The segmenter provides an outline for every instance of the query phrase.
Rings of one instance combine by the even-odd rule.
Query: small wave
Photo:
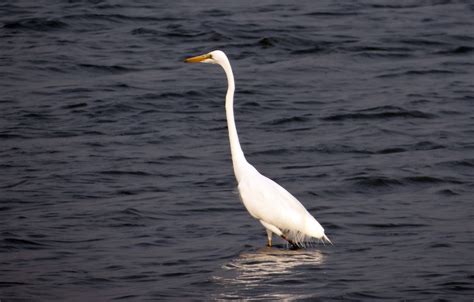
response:
[[[127,222],[123,223],[114,223],[108,224],[109,227],[114,228],[130,228],[141,227],[145,227],[146,225],[147,224],[139,223],[134,223]]]
[[[160,240],[157,240],[153,242],[140,242],[136,244],[134,246],[146,248],[155,247],[168,246],[173,243],[170,240],[163,237],[161,237]]]
[[[291,170],[295,169],[299,170],[300,169],[305,169],[312,168],[315,166],[311,165],[291,165],[287,166],[283,166],[282,169],[287,170]],[[327,176],[325,173],[324,176]],[[310,192],[313,193],[315,192]]]
[[[359,176],[361,177],[355,177],[347,179],[354,182],[357,186],[370,187],[390,187],[396,185],[401,185],[402,183],[401,181],[396,179],[385,177],[379,177],[363,176],[365,177]]]
[[[407,149],[399,147],[394,147],[392,148],[388,148],[380,150],[375,152],[377,154],[388,154],[397,153],[406,152],[407,150]]]
[[[138,194],[142,192],[141,190],[118,190],[115,192],[119,195],[134,195]]]
[[[438,242],[438,243],[431,244],[430,247],[431,248],[451,248],[452,246],[451,244],[447,243],[442,243]]]
[[[59,239],[48,241],[58,244],[68,244],[81,243],[85,243],[98,242],[104,240],[104,238],[91,238],[87,239],[75,239],[73,240]]]
[[[233,13],[229,12],[231,11],[219,9],[213,8],[208,10],[203,11],[203,14],[209,15],[211,17],[222,17],[229,16]]]
[[[113,298],[112,300],[126,300],[124,301],[137,300],[139,297],[140,299],[141,295],[137,295],[127,294],[128,295],[118,296]],[[135,299],[136,297],[137,299]]]
[[[325,227],[333,232],[336,230],[346,229],[346,227],[342,224],[331,223],[331,222],[326,221],[323,223]],[[321,210],[321,207],[318,207],[318,208],[314,210],[315,212]],[[313,211],[312,208],[307,210]]]
[[[259,107],[263,106],[259,103],[254,101],[247,101],[245,102],[241,102],[240,106],[241,108],[250,107]]]
[[[315,152],[327,154],[352,153],[357,154],[373,154],[375,153],[371,151],[366,149],[359,149],[354,147],[354,146],[342,144],[320,144],[316,146],[306,147],[302,147],[298,148],[298,152],[308,152],[313,153]]]
[[[178,92],[174,92],[152,93],[146,93],[142,95],[138,96],[138,99],[148,100],[167,99],[180,99],[178,100],[185,99],[189,100],[192,99],[196,99],[204,96],[204,94],[205,93],[194,90],[190,90],[188,91]]]
[[[424,142],[419,142],[413,145],[406,145],[394,147],[386,148],[379,150],[374,152],[374,154],[385,154],[400,153],[410,151],[423,151],[441,149],[447,148],[443,145],[438,144],[428,141],[422,141]]]
[[[291,54],[298,55],[311,54],[320,53],[326,51],[327,49],[322,46],[318,45],[314,45],[314,46],[306,48],[295,50],[291,52]]]
[[[29,283],[24,282],[8,281],[0,281],[0,288],[3,288],[13,286],[23,285],[27,285]]]
[[[99,172],[100,174],[109,175],[127,175],[144,176],[150,176],[151,174],[141,171],[134,171],[116,170],[108,170]]]
[[[459,46],[446,50],[439,51],[435,54],[448,55],[453,55],[468,54],[474,52],[474,47],[464,46]]]
[[[266,122],[264,122],[264,124],[271,125],[281,125],[285,124],[296,123],[305,122],[309,120],[310,119],[304,116],[294,116],[292,117],[286,118],[282,118],[276,119]]]
[[[81,69],[90,70],[94,72],[98,72],[116,74],[126,73],[129,72],[136,71],[136,69],[124,67],[125,66],[115,65],[107,65],[87,64],[83,63],[78,65]]]
[[[162,273],[161,276],[166,278],[177,277],[182,277],[187,276],[191,274],[191,272],[168,272],[166,273]]]
[[[216,213],[235,212],[237,213],[241,211],[242,209],[240,206],[238,207],[213,207],[199,208],[187,210],[187,212],[200,213],[211,213],[215,212]]]
[[[257,46],[263,49],[273,48],[275,47],[283,49],[295,55],[318,53],[324,52],[328,52],[335,47],[338,47],[341,42],[337,43],[330,41],[316,41],[309,39],[299,37],[295,36],[290,36],[283,34],[279,35],[275,34],[276,35],[260,37],[256,42],[252,43],[243,43],[239,46],[246,47],[250,47]]]
[[[160,34],[160,32],[156,30],[148,28],[138,27],[140,28],[133,29],[131,32],[132,35],[145,36],[155,36]]]
[[[289,49],[291,52],[291,54],[298,55],[311,54],[315,54],[328,53],[332,51],[337,52],[344,43],[344,41],[340,41],[336,43],[332,41],[318,41],[316,42],[311,40],[301,39],[290,39],[288,45]]]
[[[415,144],[408,149],[413,150],[417,150],[415,151],[424,150],[432,150],[441,149],[445,148],[445,146],[429,141],[422,141]]]
[[[159,160],[162,160],[166,162],[173,161],[193,160],[194,160],[197,158],[183,155],[179,155],[177,154],[175,155],[171,155],[163,157],[160,157]],[[149,161],[148,163],[150,163]]]
[[[121,213],[134,216],[142,217],[143,215],[140,211],[134,208],[126,208],[125,210],[121,211]]]
[[[357,120],[367,120],[378,119],[407,118],[430,119],[434,118],[436,115],[417,110],[402,110],[392,110],[381,112],[367,113],[361,112],[336,114],[321,118],[325,121],[334,121]]]
[[[17,248],[34,249],[39,249],[45,246],[47,245],[45,245],[35,241],[23,239],[13,238],[5,238],[3,241],[7,244],[11,245],[7,247],[13,248]]]
[[[450,70],[440,69],[430,69],[426,70],[410,70],[403,73],[403,75],[418,75],[435,74],[455,74],[456,72]]]
[[[450,189],[442,189],[444,190],[439,190],[437,193],[444,196],[456,196],[460,195],[460,194]]]
[[[5,186],[0,186],[0,188],[4,189],[8,189],[13,188],[26,183],[28,182],[28,179],[24,179],[13,183],[4,185]]]
[[[343,298],[348,300],[351,301],[366,301],[370,300],[373,301],[392,300],[396,300],[396,297],[392,296],[388,296],[387,294],[383,294],[378,292],[365,290],[366,291],[359,291],[349,292],[344,295]]]
[[[449,74],[455,74],[456,72],[450,70],[442,69],[429,69],[425,70],[410,70],[402,72],[398,72],[386,73],[376,76],[376,78],[391,78],[403,76],[410,76],[429,75],[440,74],[444,75]]]
[[[289,152],[289,149],[287,148],[277,148],[273,149],[269,149],[260,151],[255,151],[250,153],[250,156],[261,155],[278,155],[285,154]]]
[[[359,55],[371,58],[371,57],[392,58],[407,58],[412,56],[410,49],[401,47],[386,47],[366,46],[361,47],[350,47],[349,51],[358,53]]]
[[[467,159],[457,160],[453,161],[449,161],[440,163],[440,165],[449,166],[455,168],[453,167],[462,168],[470,168],[474,167],[474,159],[469,158]]]
[[[274,47],[276,43],[276,40],[273,38],[263,38],[257,42],[263,48],[267,48]]]
[[[86,20],[90,22],[94,20],[112,22],[117,23],[121,23],[126,21],[139,22],[155,22],[164,20],[165,19],[152,16],[133,16],[121,14],[107,14],[94,13],[90,14],[83,14],[65,15],[64,19],[71,20]]]
[[[423,6],[424,4],[421,3],[417,4],[408,3],[392,4],[386,4],[379,3],[375,4],[371,4],[370,6],[371,8],[380,9],[398,9],[415,8]]]
[[[319,11],[307,13],[303,14],[306,16],[314,16],[319,17],[323,16],[332,17],[351,16],[355,16],[360,15],[356,12],[354,11],[338,10],[340,11]]]
[[[21,116],[22,118],[38,120],[50,120],[54,119],[52,115],[46,112],[34,112],[24,111],[22,115]]]
[[[412,177],[407,177],[403,178],[403,181],[407,183],[428,184],[438,184],[442,183],[453,184],[462,184],[465,182],[451,178],[445,178],[445,179],[429,176],[410,176]]]
[[[30,18],[14,21],[6,22],[2,28],[14,30],[24,30],[45,31],[56,30],[64,28],[68,26],[67,23],[61,21],[56,19],[36,18]]]
[[[474,290],[474,287],[472,282],[468,281],[447,281],[449,282],[444,282],[439,284],[440,287],[445,288],[449,288],[449,289],[457,292],[470,291]]]
[[[74,109],[86,107],[88,106],[88,104],[84,102],[79,102],[81,103],[76,103],[62,106],[61,108],[66,109]]]
[[[373,228],[382,229],[387,229],[406,228],[411,228],[409,229],[423,227],[427,226],[426,224],[408,223],[370,223],[368,224],[362,224],[365,226]]]
[[[412,176],[396,178],[392,178],[383,176],[359,176],[345,179],[352,182],[357,186],[369,188],[387,188],[397,186],[409,185],[444,184],[462,184],[465,182],[452,178],[440,178],[429,176]]]
[[[411,39],[402,39],[397,41],[404,44],[405,44],[421,46],[443,46],[447,44],[438,40],[429,40],[425,38],[413,38]]]
[[[27,138],[26,136],[14,133],[2,132],[4,133],[0,133],[0,139],[23,139]]]

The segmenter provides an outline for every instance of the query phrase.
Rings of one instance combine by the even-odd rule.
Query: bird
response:
[[[234,101],[235,83],[231,65],[228,58],[222,50],[215,50],[205,54],[184,59],[186,63],[207,63],[220,65],[226,74],[228,85],[225,100],[225,107],[233,168],[241,201],[251,216],[259,221],[266,230],[267,238],[267,246],[271,247],[273,234],[279,236],[288,242],[293,250],[303,247],[307,241],[316,239],[324,243],[332,243],[325,233],[324,229],[321,225],[292,194],[274,181],[258,172],[256,168],[247,161],[240,144],[234,117]]]

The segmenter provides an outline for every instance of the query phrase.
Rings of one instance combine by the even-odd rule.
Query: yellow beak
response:
[[[211,55],[209,54],[205,54],[203,55],[192,57],[185,59],[185,62],[188,63],[196,63],[201,62],[207,59],[210,59],[211,57]]]

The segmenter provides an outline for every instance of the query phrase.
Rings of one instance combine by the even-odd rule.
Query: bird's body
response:
[[[325,241],[330,242],[325,233],[323,228],[298,200],[285,189],[272,180],[261,174],[250,164],[247,161],[241,148],[234,119],[233,105],[235,85],[231,66],[226,55],[221,51],[217,50],[210,53],[200,56],[190,58],[185,61],[191,63],[198,62],[218,64],[223,67],[228,79],[228,88],[226,96],[226,111],[233,166],[235,175],[238,183],[238,188],[240,196],[244,205],[251,216],[260,221],[267,231],[268,241],[268,245],[271,246],[273,233],[283,238],[295,247],[299,246],[308,238],[314,238]]]
[[[261,174],[252,166],[249,164],[249,172],[245,173],[238,185],[238,189],[243,203],[251,216],[259,220],[269,233],[269,245],[271,245],[271,232],[284,238],[294,244],[298,245],[310,237],[319,238],[325,238],[324,230],[321,226],[297,199],[285,189],[272,180]]]

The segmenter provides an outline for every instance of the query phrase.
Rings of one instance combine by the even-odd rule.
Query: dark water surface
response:
[[[2,1],[0,5],[0,168],[0,300],[4,301],[211,300],[229,299],[334,301],[425,300],[473,301],[474,295],[474,6],[471,1],[300,1],[296,4],[283,4],[279,1],[144,1]],[[237,77],[236,118],[243,148],[252,164],[292,192],[321,223],[334,243],[291,252],[281,240],[271,249],[265,247],[265,230],[247,214],[237,195],[230,159],[224,111],[225,77],[219,66],[183,64],[182,59],[216,49],[227,51]]]

